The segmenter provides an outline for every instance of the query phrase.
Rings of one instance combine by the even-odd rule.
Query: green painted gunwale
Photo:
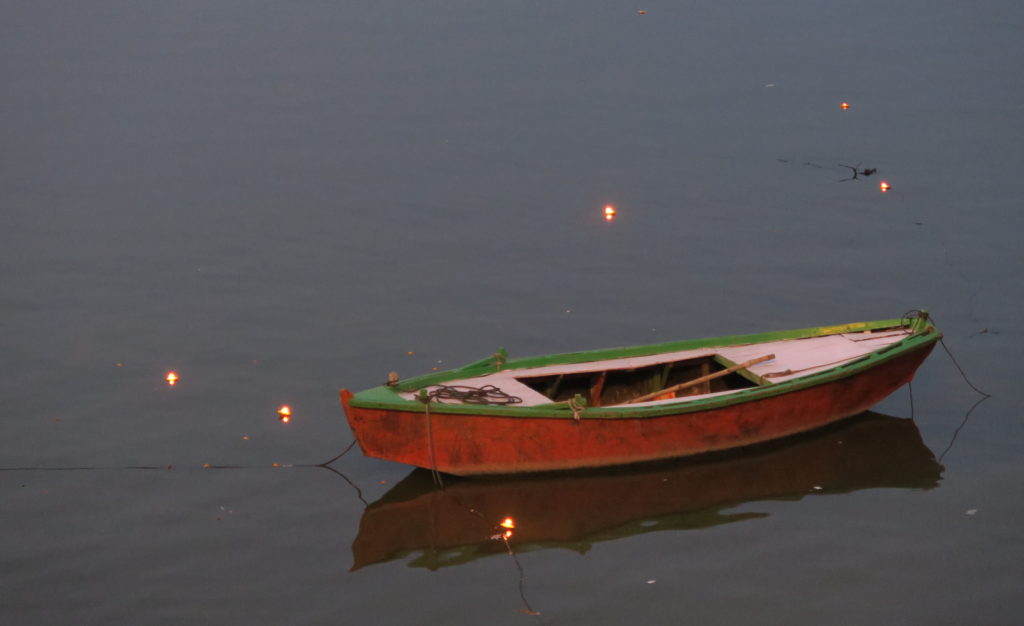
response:
[[[905,338],[876,351],[821,372],[783,382],[739,390],[729,394],[699,399],[681,399],[677,402],[637,407],[622,406],[586,408],[580,416],[584,419],[609,419],[653,417],[709,410],[740,403],[751,402],[843,379],[902,355],[929,346],[943,337],[928,320],[925,311],[917,318],[901,318],[744,335],[729,336],[511,359],[502,365],[501,370],[536,368],[543,366],[582,363],[619,358],[643,356],[709,347],[723,347],[908,326],[912,332]],[[355,394],[350,400],[350,406],[394,411],[425,412],[423,402],[405,399],[397,394],[451,381],[475,377],[496,372],[495,354],[479,361],[451,370],[420,376],[402,381],[396,386],[381,385]],[[565,402],[529,407],[475,405],[459,405],[431,403],[431,414],[468,414],[484,416],[564,419],[573,415]]]

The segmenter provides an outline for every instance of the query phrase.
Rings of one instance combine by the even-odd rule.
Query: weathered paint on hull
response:
[[[342,389],[341,397],[350,425],[366,455],[458,475],[508,474],[601,467],[674,458],[746,446],[807,431],[862,413],[911,380],[916,370],[935,346],[930,344],[839,380],[749,402],[678,415],[605,419],[511,417],[431,412],[429,428],[424,412],[386,410],[349,406],[350,392]]]

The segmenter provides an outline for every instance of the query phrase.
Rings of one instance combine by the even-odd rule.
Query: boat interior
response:
[[[518,377],[517,380],[554,402],[566,401],[580,394],[589,406],[604,406],[630,403],[653,393],[655,399],[666,399],[693,396],[752,387],[764,383],[761,378],[743,369],[730,372],[724,371],[736,365],[715,354],[706,356],[632,368],[610,369],[592,372],[564,373]]]
[[[820,372],[868,355],[903,340],[910,332],[900,327],[730,346],[708,347],[650,355],[567,364],[549,365],[525,369],[510,368],[477,377],[447,381],[446,386],[478,387],[492,384],[506,394],[522,399],[516,406],[539,406],[582,398],[587,406],[651,405],[731,393],[752,387],[771,385]],[[415,396],[415,391],[401,394],[411,400]]]

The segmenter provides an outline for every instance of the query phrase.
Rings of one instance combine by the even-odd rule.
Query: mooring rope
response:
[[[976,408],[990,397],[986,395],[985,397],[979,398],[975,404],[966,412],[962,421],[958,427],[954,431],[949,443],[944,450],[938,457],[937,462],[941,463],[946,455],[952,448],[957,438],[961,431],[967,423],[971,415]]]
[[[974,391],[982,396],[965,414],[963,420],[955,430],[948,444],[945,449],[938,457],[938,462],[941,463],[943,459],[952,448],[957,438],[961,431],[967,423],[971,415],[978,406],[986,400],[992,397],[990,394],[982,390],[972,383],[959,363],[953,353],[946,344],[943,338],[940,337],[939,342],[943,349],[966,384]],[[908,321],[914,317],[921,317],[923,312],[916,310],[906,312],[902,319],[907,319]],[[914,407],[912,386],[908,382],[908,387],[910,390],[911,418],[913,419],[914,415]],[[926,314],[931,319],[935,321],[934,315]]]
[[[438,385],[428,391],[422,388],[415,398],[424,404],[426,424],[428,450],[430,458],[430,470],[435,485],[440,489],[444,488],[443,480],[437,467],[436,450],[432,427],[432,415],[430,409],[430,403],[436,401],[443,404],[443,400],[455,401],[472,405],[493,405],[504,406],[522,403],[522,399],[517,396],[510,395],[494,385],[485,385],[481,387],[476,387],[460,385]]]
[[[430,403],[433,398],[428,395],[424,401],[428,443],[428,448],[430,457],[432,478],[436,487],[443,490],[444,486],[440,473],[437,468],[436,459],[435,446],[432,431],[432,417],[430,411]]]
[[[991,394],[981,390],[971,382],[953,354],[946,344],[943,338],[940,337],[939,342],[943,349],[949,357],[965,382],[971,389],[987,398],[991,397]],[[928,319],[938,322],[932,314],[924,314],[919,310],[911,310],[904,314],[901,319],[906,319],[908,320],[924,316]]]
[[[938,462],[941,463],[946,454],[951,450],[961,431],[966,425],[971,415],[980,404],[992,397],[991,394],[981,390],[970,381],[962,367],[960,366],[952,352],[941,338],[940,343],[965,382],[970,388],[982,396],[965,414],[963,419],[959,426],[955,429],[949,443],[945,449],[938,457]]]
[[[575,395],[567,401],[568,407],[572,410],[573,418],[576,423],[579,423],[581,419],[581,415],[586,406],[584,402],[581,402],[582,398],[578,399]]]
[[[430,468],[431,476],[435,486],[439,489],[444,489],[444,485],[440,473],[437,468],[435,448],[432,430],[432,416],[430,410],[430,403],[436,398],[424,389],[421,389],[416,399],[423,403],[426,423],[427,444],[430,460]]]
[[[354,447],[357,442],[358,441],[354,439],[341,453],[329,460],[322,463],[316,465],[319,467],[323,467],[327,468],[330,464],[337,460],[346,454]]]
[[[981,390],[971,382],[953,354],[945,344],[944,339],[940,339],[939,342],[947,354],[967,385],[976,392],[988,398],[992,395]]]

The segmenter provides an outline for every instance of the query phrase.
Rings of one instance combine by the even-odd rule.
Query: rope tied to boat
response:
[[[573,418],[576,423],[580,422],[582,413],[586,406],[586,402],[580,394],[576,394],[575,396],[569,399],[567,403],[573,414]]]
[[[419,391],[415,398],[424,404],[425,411],[427,443],[430,460],[430,470],[435,485],[440,489],[444,488],[442,477],[437,467],[435,443],[434,442],[430,404],[435,401],[443,404],[442,400],[456,401],[472,405],[496,405],[503,406],[522,403],[522,398],[508,394],[494,385],[487,385],[480,387],[475,387],[459,385],[439,385],[428,391],[425,387]]]
[[[416,399],[423,403],[425,408],[426,429],[428,449],[430,458],[431,466],[430,470],[433,481],[436,487],[443,490],[444,486],[440,473],[437,468],[434,440],[432,430],[432,417],[430,411],[430,402],[434,399],[426,391],[425,389],[421,389]]]

